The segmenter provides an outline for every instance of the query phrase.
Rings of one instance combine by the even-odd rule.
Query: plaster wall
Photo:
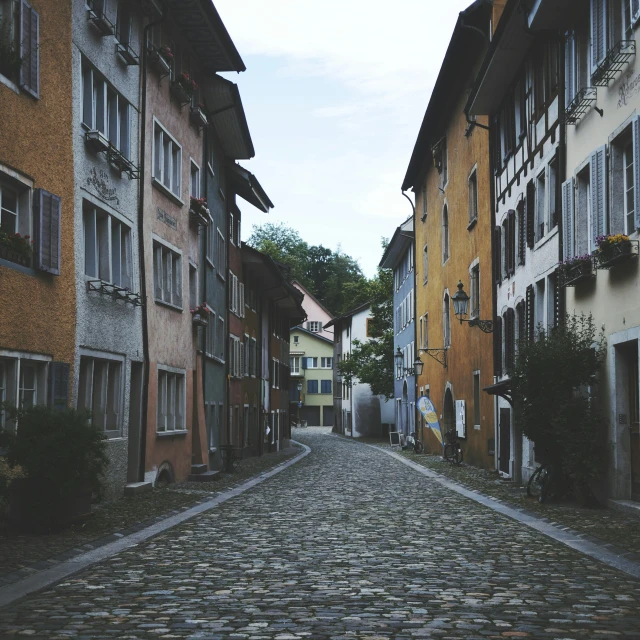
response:
[[[307,322],[312,321],[317,321],[321,322],[323,327],[333,318],[321,305],[315,298],[311,296],[307,290],[303,286],[294,281],[293,286],[305,295],[302,305],[307,315],[307,319],[304,324],[304,327],[307,328]],[[318,334],[330,340],[333,340],[333,329],[324,329]]]

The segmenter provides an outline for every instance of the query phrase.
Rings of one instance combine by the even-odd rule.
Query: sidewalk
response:
[[[303,449],[295,444],[287,449],[243,460],[238,470],[232,474],[223,474],[219,480],[207,483],[184,482],[135,496],[127,497],[96,505],[93,517],[84,523],[63,531],[41,535],[16,533],[0,528],[0,587],[14,583],[41,570],[50,568],[66,560],[116,541],[213,498],[279,465],[300,453]]]
[[[523,511],[523,512],[556,526],[573,530],[586,540],[606,547],[612,551],[619,551],[620,555],[633,554],[635,560],[640,560],[640,517],[603,507],[598,509],[582,507],[574,503],[564,502],[557,503],[553,502],[541,504],[527,496],[526,487],[502,480],[493,472],[463,464],[458,467],[445,461],[439,456],[428,454],[418,454],[395,447],[393,451],[418,464],[456,482],[467,489],[480,493]],[[353,440],[391,451],[392,447],[385,441],[369,438]]]

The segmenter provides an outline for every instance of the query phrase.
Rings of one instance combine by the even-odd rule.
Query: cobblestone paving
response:
[[[0,634],[46,638],[234,638],[292,640],[299,638],[361,638],[371,640],[390,638],[472,638],[554,638],[560,640],[590,638],[640,638],[640,583],[459,495],[418,474],[383,453],[317,431],[306,430],[293,436],[312,447],[312,454],[281,474],[223,505],[42,592],[0,611]]]

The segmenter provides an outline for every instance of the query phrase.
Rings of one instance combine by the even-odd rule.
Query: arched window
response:
[[[447,261],[449,257],[449,236],[448,213],[448,208],[446,204],[444,205],[442,216],[442,239],[443,263]]]

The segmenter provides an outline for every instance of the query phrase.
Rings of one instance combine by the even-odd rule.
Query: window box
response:
[[[115,35],[115,26],[106,16],[104,12],[98,9],[88,9],[88,19],[98,30],[103,36]]]
[[[597,239],[598,248],[594,254],[597,269],[609,269],[617,265],[625,262],[633,257],[637,257],[638,253],[638,241],[631,241],[625,236],[602,236]]]
[[[100,152],[107,151],[109,147],[109,140],[100,130],[94,129],[86,132],[85,137],[87,144],[95,150],[95,151]]]
[[[139,57],[133,50],[130,45],[126,44],[116,43],[116,51],[121,57],[127,65],[139,65]]]
[[[168,47],[164,47],[157,49],[153,47],[149,47],[147,53],[149,61],[153,69],[159,74],[161,78],[170,74],[171,70],[171,61],[173,55]]]
[[[109,147],[107,151],[107,158],[109,163],[121,173],[126,173],[130,179],[140,179],[140,171],[126,156],[113,145],[109,143]]]
[[[190,103],[192,96],[199,86],[191,78],[188,73],[182,72],[176,79],[171,82],[170,91],[173,97],[182,105]]]
[[[208,320],[205,314],[197,312],[192,314],[192,322],[194,327],[204,327],[208,326]]]
[[[0,258],[1,258],[25,267],[32,267],[32,243],[29,236],[21,237],[17,234],[9,235],[0,230]]]
[[[190,111],[190,119],[193,124],[198,128],[205,128],[208,124],[208,120],[202,108],[203,105],[195,107],[192,107]]]
[[[210,217],[210,212],[207,206],[207,201],[203,198],[198,198],[190,197],[190,207],[189,211],[190,221],[193,225],[206,227],[209,223]]]
[[[593,262],[590,256],[581,256],[569,260],[562,264],[559,269],[559,278],[561,287],[572,287],[584,281],[595,277],[593,266]]]
[[[615,80],[618,75],[635,54],[636,50],[635,40],[621,40],[614,45],[608,52],[604,59],[594,72],[592,78],[593,85],[607,87],[612,80]]]

